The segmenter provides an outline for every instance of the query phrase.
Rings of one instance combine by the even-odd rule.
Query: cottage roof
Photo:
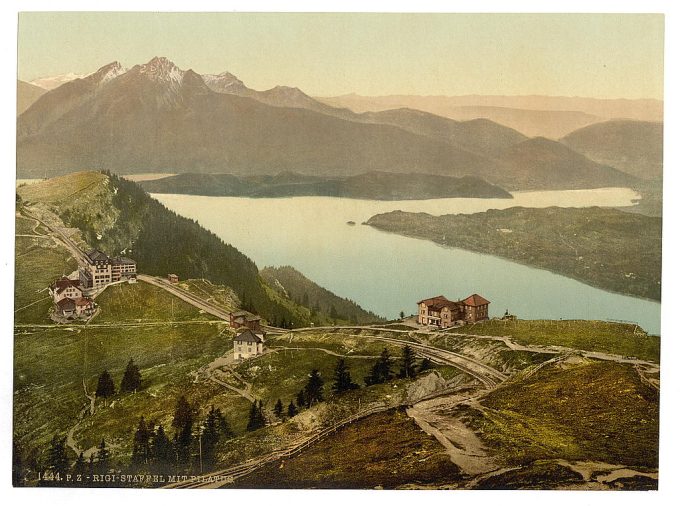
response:
[[[262,343],[265,341],[261,335],[254,333],[252,330],[248,329],[235,336],[234,341],[237,341],[251,343]]]
[[[54,282],[51,288],[57,293],[59,294],[68,288],[73,287],[82,290],[80,284],[80,280],[73,280],[65,276]]]
[[[423,303],[429,306],[430,305],[434,303],[436,301],[449,301],[443,295],[439,295],[439,296],[432,297],[430,298],[424,299],[418,302],[418,304],[422,304]]]
[[[238,317],[247,316],[248,314],[247,312],[243,311],[237,311],[239,312],[235,312],[231,313],[231,316],[234,317]]]
[[[104,253],[100,250],[94,249],[87,252],[86,255],[92,263],[97,262],[110,262],[110,258]]]
[[[250,322],[259,321],[261,320],[261,317],[259,316],[253,316],[255,315],[246,317],[246,321]]]
[[[476,307],[490,304],[490,302],[483,297],[477,294],[472,294],[462,301],[466,306],[472,306]]]
[[[92,300],[90,298],[86,297],[81,297],[75,300],[75,305],[78,306],[88,306],[92,304]]]
[[[57,306],[62,310],[74,310],[75,308],[75,303],[73,299],[66,297],[57,302]]]
[[[441,311],[443,308],[448,307],[454,309],[460,305],[460,303],[448,300],[447,298],[442,295],[423,300],[418,302],[418,304],[424,304],[430,309],[437,311]]]

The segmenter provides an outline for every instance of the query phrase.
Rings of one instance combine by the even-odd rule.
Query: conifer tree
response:
[[[121,382],[120,389],[121,392],[136,392],[141,386],[142,378],[138,367],[131,358],[128,363]]]
[[[112,379],[108,371],[104,370],[99,377],[96,391],[95,396],[100,397],[107,398],[115,394],[115,387]]]
[[[292,399],[288,406],[287,411],[289,419],[290,418],[294,417],[297,413],[298,411]]]
[[[261,401],[259,402],[253,402],[250,409],[248,423],[246,429],[248,431],[253,431],[265,427],[266,423],[266,419],[264,415]]]
[[[85,475],[87,470],[87,465],[84,456],[83,452],[81,451],[78,456],[74,465],[73,471],[76,476],[80,475],[82,480],[83,475]]]
[[[298,408],[304,408],[306,405],[305,394],[303,390],[301,390],[297,393],[296,398],[296,403]]]
[[[274,408],[274,412],[277,417],[281,418],[283,414],[283,405],[281,399],[278,399],[276,403]]]
[[[106,473],[109,469],[109,463],[110,453],[106,446],[105,440],[103,438],[98,446],[97,457],[97,469],[100,474]]]
[[[402,350],[402,358],[399,376],[401,378],[413,378],[416,374],[415,355],[412,348],[407,344]]]
[[[48,467],[56,476],[57,472],[63,480],[64,476],[67,472],[68,473],[70,465],[66,449],[66,437],[60,437],[53,435],[48,452]]]
[[[191,406],[183,395],[178,399],[176,404],[175,411],[172,423],[172,427],[178,430],[182,430],[188,423],[193,423],[193,411]]]
[[[344,358],[340,358],[336,366],[334,374],[334,382],[332,386],[332,391],[336,393],[340,393],[358,388],[357,384],[353,382],[348,368],[346,365]]]
[[[149,430],[145,421],[144,417],[141,417],[138,424],[138,427],[134,435],[131,463],[137,466],[145,464],[148,464],[150,453],[150,439],[153,429]]]
[[[193,423],[191,419],[188,419],[180,431],[175,436],[177,459],[180,464],[187,464],[190,462],[191,454],[191,447],[193,440],[193,435],[192,431],[193,427]]]
[[[306,406],[311,407],[314,403],[323,401],[323,388],[324,382],[318,370],[319,369],[313,369],[310,373],[308,381],[304,389],[304,395]]]
[[[15,441],[13,441],[12,462],[12,483],[14,487],[22,486],[22,470],[23,466],[22,457],[22,453],[20,445]]]
[[[167,472],[171,469],[171,465],[174,461],[174,454],[172,445],[166,434],[162,425],[159,425],[154,434],[151,445],[152,463],[155,470],[161,473]]]
[[[384,348],[379,358],[373,366],[369,375],[365,379],[366,385],[371,385],[384,383],[392,378],[390,356],[388,350]]]
[[[225,437],[231,437],[232,433],[220,409],[212,406],[210,411],[209,411],[203,426],[201,437],[203,462],[209,466],[213,464],[215,460],[215,449],[218,443]]]
[[[419,367],[419,372],[423,372],[431,369],[435,366],[434,365],[429,358],[425,357],[426,358],[423,358]]]

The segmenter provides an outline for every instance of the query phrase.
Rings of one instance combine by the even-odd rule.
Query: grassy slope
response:
[[[408,417],[402,411],[394,410],[372,416],[345,427],[336,434],[320,442],[304,453],[285,461],[280,465],[270,465],[244,478],[237,483],[237,487],[278,488],[373,488],[379,486],[385,488],[396,488],[402,486],[423,484],[450,483],[459,478],[458,468],[450,461],[443,448],[434,438],[426,434]]]
[[[447,215],[435,217],[424,213],[408,213],[396,211],[371,217],[367,223],[379,229],[425,239],[449,246],[462,248],[507,258],[534,267],[544,268],[602,288],[626,294],[660,300],[661,286],[661,219],[603,208],[557,208],[533,209],[517,207],[503,210],[495,210],[467,215]]]
[[[142,282],[132,284],[115,285],[108,287],[96,300],[103,310],[93,323],[143,321],[215,320],[212,315],[203,313],[193,306],[175,297],[164,290]]]
[[[636,357],[645,360],[659,362],[660,352],[660,337],[647,334],[636,325],[611,322],[587,321],[526,320],[506,321],[492,320],[465,327],[463,331],[467,334],[475,335],[508,336],[520,344],[533,345],[551,345],[564,346],[580,350],[610,353]]]
[[[59,247],[50,238],[32,237],[15,237],[15,284],[14,289],[15,323],[50,323],[48,316],[48,311],[52,304],[47,288],[50,283],[63,274],[70,274],[78,265],[65,248]],[[26,233],[27,227],[32,232],[33,220],[18,218],[17,233]]]
[[[478,409],[469,409],[469,421],[477,429],[485,444],[509,465],[525,465],[535,460],[558,458],[569,460],[589,460],[614,463],[655,469],[658,465],[658,392],[642,382],[633,367],[607,362],[587,362],[564,369],[557,367],[546,367],[527,379],[510,382],[486,396]]]

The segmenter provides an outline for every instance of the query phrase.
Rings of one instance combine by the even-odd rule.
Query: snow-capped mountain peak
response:
[[[210,89],[216,92],[223,93],[233,93],[237,94],[247,89],[243,82],[235,76],[227,71],[226,71],[216,75],[212,74],[206,74],[202,75],[203,80]]]
[[[139,66],[139,73],[144,75],[151,80],[168,82],[180,84],[184,75],[184,71],[180,70],[172,61],[165,57],[154,57],[147,63]]]
[[[29,83],[44,89],[48,90],[52,90],[58,87],[67,82],[73,81],[73,80],[85,77],[85,74],[66,73],[54,76],[48,76],[35,79],[29,82]]]
[[[115,78],[127,72],[128,69],[124,68],[118,61],[114,61],[102,67],[90,75],[86,76],[86,79],[91,79],[96,81],[100,86]]]

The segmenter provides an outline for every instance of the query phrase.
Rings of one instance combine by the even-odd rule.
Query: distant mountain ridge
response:
[[[504,152],[528,140],[522,134],[487,120],[460,122],[410,109],[360,114],[322,104],[296,88],[278,87],[262,92],[251,90],[229,72],[204,77],[191,70],[182,70],[166,58],[156,57],[144,64],[125,69],[116,61],[85,77],[71,81],[43,95],[17,119],[17,172],[22,177],[39,177],[87,169],[104,169],[126,174],[149,172],[195,173],[276,174],[285,171],[322,176],[345,177],[369,172],[416,173],[458,177],[465,176],[480,177],[493,184],[512,184],[511,189],[602,187],[620,185],[626,178],[607,167],[594,164],[563,149],[554,153],[565,158],[564,162],[530,166],[539,173],[535,177],[522,169],[522,178],[515,177],[516,164],[503,159]],[[560,167],[559,184],[551,186],[548,175],[554,167]],[[569,166],[567,159],[582,166]]]
[[[19,80],[17,82],[17,116],[24,112],[27,109],[39,98],[47,92],[47,90],[23,81]]]
[[[428,112],[456,120],[463,121],[474,118],[485,118],[514,129],[528,136],[543,136],[556,140],[579,128],[606,120],[623,118],[641,121],[663,121],[663,101],[651,99],[600,99],[581,97],[537,96],[539,95],[515,96],[470,95],[458,96],[428,96],[408,95],[364,96],[352,93],[334,97],[315,97],[320,101],[331,106],[348,108],[357,113],[402,108],[409,108]]]
[[[607,122],[591,125],[573,132],[561,139],[563,144],[597,162],[611,166],[645,180],[658,180],[662,178],[663,158],[663,122],[647,122],[623,120],[613,120]]]

